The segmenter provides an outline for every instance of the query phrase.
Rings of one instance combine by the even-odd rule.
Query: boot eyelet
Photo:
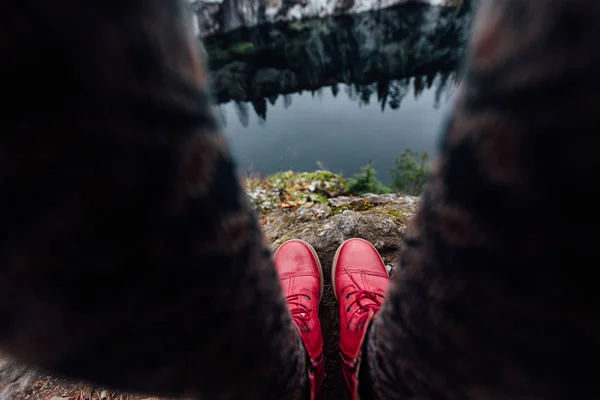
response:
[[[349,299],[350,298],[350,294],[347,294],[346,297],[346,299]]]
[[[349,312],[351,311],[351,306],[349,306],[346,311]]]
[[[311,297],[309,295],[305,295],[305,296],[307,300],[311,300]]]

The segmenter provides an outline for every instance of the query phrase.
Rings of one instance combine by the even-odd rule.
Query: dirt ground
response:
[[[15,400],[160,400],[156,398],[142,395],[121,393],[83,383],[79,383],[37,372],[5,358],[0,358],[0,400]]]

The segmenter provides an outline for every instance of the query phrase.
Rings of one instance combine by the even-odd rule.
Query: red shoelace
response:
[[[287,302],[294,321],[298,327],[302,331],[309,332],[310,330],[307,324],[311,317],[312,310],[303,304],[299,302],[300,296],[304,297],[308,300],[310,300],[310,296],[302,294],[294,294],[286,297]]]
[[[358,289],[360,290],[353,291],[346,294],[346,299],[349,299],[352,295],[356,295],[355,299],[351,302],[346,311],[350,312],[355,304],[357,305],[353,313],[354,317],[357,317],[356,331],[363,328],[367,320],[370,309],[375,313],[377,313],[383,303],[384,295],[379,294],[371,291]],[[346,267],[344,269],[354,284],[358,288],[359,286],[355,279],[354,279]],[[350,329],[350,320],[347,325],[347,329]],[[366,304],[365,301],[369,301]]]

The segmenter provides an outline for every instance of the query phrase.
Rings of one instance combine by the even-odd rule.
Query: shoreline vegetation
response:
[[[250,174],[244,178],[245,188],[252,202],[259,212],[264,213],[278,209],[292,209],[302,206],[310,207],[317,204],[327,204],[329,199],[342,196],[360,196],[368,193],[375,194],[401,193],[408,195],[418,196],[422,191],[427,180],[430,168],[430,160],[427,152],[420,154],[409,148],[395,158],[395,167],[389,171],[393,182],[389,185],[384,185],[377,177],[377,172],[371,162],[361,168],[361,172],[347,178],[341,175],[325,170],[319,170],[312,172],[298,172],[288,171],[266,176]]]

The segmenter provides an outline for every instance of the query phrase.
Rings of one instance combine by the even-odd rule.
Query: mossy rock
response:
[[[372,203],[368,201],[364,201],[357,204],[350,204],[332,208],[332,214],[335,215],[342,213],[349,210],[352,211],[367,211],[375,207],[376,206]]]
[[[303,205],[318,204],[327,205],[329,198],[345,192],[347,188],[346,180],[340,175],[327,171],[320,171],[296,173],[291,171],[281,172],[265,178],[252,178],[246,180],[246,189],[253,203],[260,213],[282,208],[287,209],[294,209]]]
[[[400,223],[398,224],[406,225],[412,215],[412,212],[407,212],[401,208],[397,207],[392,207],[387,206],[383,207],[380,207],[374,210],[376,213],[393,218],[395,222]]]

